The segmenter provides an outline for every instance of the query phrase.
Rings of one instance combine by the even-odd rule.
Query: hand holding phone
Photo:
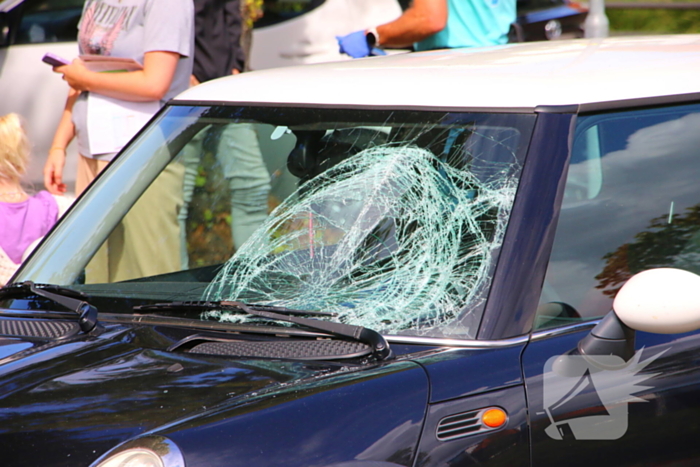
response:
[[[66,65],[70,64],[71,62],[55,54],[49,52],[43,56],[42,61],[54,67]]]

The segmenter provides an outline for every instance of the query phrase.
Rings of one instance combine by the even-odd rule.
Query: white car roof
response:
[[[585,39],[517,44],[480,48],[431,51],[258,71],[215,80],[190,89],[178,96],[177,100],[228,103],[267,103],[354,106],[371,106],[522,110],[532,110],[539,106],[572,106],[697,93],[700,98],[700,35],[669,35]]]

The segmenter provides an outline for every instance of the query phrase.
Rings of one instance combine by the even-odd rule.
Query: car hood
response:
[[[175,420],[206,412],[222,402],[270,388],[341,369],[340,365],[277,361],[229,359],[166,351],[167,346],[157,344],[157,333],[152,328],[144,329],[114,326],[98,337],[80,337],[71,341],[28,341],[16,338],[0,338],[0,432],[8,465],[31,465],[35,463],[37,450],[54,465],[89,464],[100,453],[127,439]]]

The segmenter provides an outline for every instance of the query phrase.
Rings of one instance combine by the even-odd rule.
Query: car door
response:
[[[39,187],[43,186],[43,165],[64,106],[68,87],[58,74],[53,73],[51,67],[41,61],[44,53],[51,52],[68,59],[78,56],[77,37],[77,26],[84,0],[29,0],[21,1],[11,0],[0,3],[0,15],[6,20],[7,30],[5,43],[0,45],[0,116],[12,112],[20,114],[25,120],[28,133],[33,145],[33,155],[28,172],[28,180]],[[69,166],[64,172],[68,183],[73,183],[75,169]],[[75,157],[68,157],[69,164],[74,164]]]
[[[577,354],[577,345],[589,332],[595,322],[612,308],[614,297],[628,278],[641,271],[666,266],[700,273],[700,104],[659,106],[578,116],[557,229],[531,340],[522,357],[530,417],[533,466],[565,465],[695,465],[700,458],[700,447],[696,444],[700,407],[700,332],[666,335],[636,332],[632,359],[602,370]]]

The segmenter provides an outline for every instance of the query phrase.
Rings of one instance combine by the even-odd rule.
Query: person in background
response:
[[[337,38],[341,53],[345,53],[356,59],[371,55],[376,48],[413,48],[417,51],[447,48],[489,46],[507,43],[509,28],[516,18],[516,0],[413,0],[411,6],[396,20],[365,30],[356,32]]]
[[[13,274],[39,241],[50,229],[71,203],[65,196],[52,196],[48,191],[42,191],[30,196],[22,186],[21,181],[29,162],[30,144],[19,115],[13,113],[0,117],[0,286],[5,285]]]
[[[246,57],[241,42],[243,30],[242,8],[239,0],[194,0],[195,16],[195,50],[192,77],[190,84],[194,85],[220,77],[238,73],[244,70]]]
[[[89,63],[77,58],[67,65],[54,67],[55,72],[61,74],[71,89],[44,168],[44,183],[50,193],[63,193],[66,189],[62,176],[65,160],[65,147],[76,137],[79,154],[76,193],[80,194],[166,101],[188,88],[192,70],[194,42],[194,8],[192,0],[86,0],[78,27],[78,42],[80,55],[111,57],[131,58],[141,67],[130,71],[113,69],[108,72],[90,71]],[[158,254],[170,238],[179,239],[178,211],[182,203],[182,181],[184,170],[181,164],[171,163],[153,183],[119,225],[115,227],[108,240],[86,268],[86,283],[112,282],[173,272],[180,269],[180,257]],[[177,251],[178,243],[174,239],[173,251]]]
[[[256,130],[252,123],[232,123],[218,127],[206,127],[183,148],[181,160],[185,167],[183,190],[183,206],[179,213],[181,236],[181,247],[182,269],[188,268],[186,241],[186,222],[201,158],[206,148],[212,150],[229,186],[231,195],[231,229],[233,246],[237,250],[267,217],[268,211],[267,201],[270,190],[270,175],[263,161]],[[194,0],[196,29],[194,65],[190,84],[194,85],[224,76],[241,73],[245,70],[247,59],[242,37],[246,28],[244,14],[239,0]],[[250,0],[243,0],[247,6]]]
[[[64,192],[66,188],[62,180],[62,173],[65,162],[65,149],[71,140],[77,137],[79,155],[76,193],[80,193],[140,128],[130,124],[136,114],[143,123],[165,102],[188,87],[192,68],[194,15],[192,0],[87,0],[78,27],[78,41],[80,54],[99,55],[134,59],[143,66],[143,70],[114,73],[91,72],[78,57],[69,65],[54,67],[54,71],[61,74],[71,89],[44,170],[44,180],[47,190],[55,194]],[[100,120],[109,123],[101,129],[91,123]]]

